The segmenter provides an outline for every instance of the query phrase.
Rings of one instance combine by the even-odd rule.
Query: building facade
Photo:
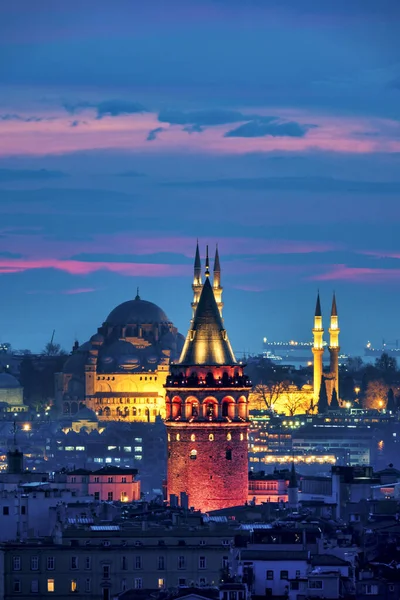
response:
[[[178,357],[183,345],[183,337],[177,330],[161,308],[151,302],[141,299],[138,292],[135,298],[119,305],[110,313],[103,324],[89,341],[80,346],[76,343],[70,357],[66,362],[62,373],[56,374],[56,385],[55,400],[60,415],[66,418],[72,417],[85,407],[94,411],[100,421],[154,422],[157,416],[165,417],[164,386],[169,370],[169,363]]]
[[[171,365],[171,373],[166,382],[166,422],[168,440],[167,487],[168,497],[175,496],[179,498],[182,492],[188,496],[189,505],[204,511],[216,510],[246,503],[248,494],[248,395],[251,383],[244,373],[243,366],[235,358],[222,320],[221,277],[218,251],[216,255],[213,286],[210,281],[209,261],[207,252],[205,280],[202,284],[200,259],[197,251],[193,286],[194,294],[193,309],[194,313],[185,343],[179,361]],[[217,289],[218,303],[215,295]]]

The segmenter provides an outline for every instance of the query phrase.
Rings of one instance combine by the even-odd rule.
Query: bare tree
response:
[[[309,400],[305,396],[305,394],[300,391],[288,392],[284,407],[285,411],[290,415],[288,416],[293,416],[297,413],[304,413],[309,410],[310,404]]]
[[[390,387],[382,380],[375,380],[369,382],[367,386],[365,397],[365,408],[370,409],[380,410],[386,407],[388,391]]]
[[[265,384],[263,383],[257,384],[253,389],[253,393],[255,397],[258,401],[263,402],[268,410],[273,410],[274,405],[280,397],[288,392],[289,384],[287,381],[279,382],[272,382],[272,381]]]

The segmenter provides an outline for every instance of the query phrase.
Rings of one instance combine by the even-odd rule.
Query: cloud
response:
[[[31,122],[38,122],[51,120],[51,118],[36,117],[36,116],[25,117],[17,114],[2,114],[4,115],[0,115],[0,121],[10,121]]]
[[[87,121],[77,120],[73,120],[70,124],[71,127],[78,127],[79,125],[83,125],[87,124]]]
[[[382,282],[383,283],[400,282],[400,269],[387,269],[381,268],[355,267],[344,264],[337,264],[331,266],[327,272],[311,276],[309,279],[317,281],[344,281],[354,283],[365,283],[365,284]]]
[[[146,139],[148,140],[146,141],[152,141],[156,139],[158,134],[166,130],[166,129],[162,127],[160,127],[150,130]]]
[[[67,176],[68,174],[61,171],[53,171],[44,169],[36,170],[10,169],[0,169],[0,183],[15,181],[36,180],[40,180],[59,179]]]
[[[296,122],[276,123],[278,122],[267,122],[264,120],[254,120],[243,124],[236,128],[225,133],[223,137],[262,137],[266,136],[279,137],[304,137],[309,129],[316,126],[306,125],[302,125]]]
[[[88,108],[94,108],[97,112],[97,119],[101,119],[106,116],[114,116],[134,114],[146,112],[146,109],[140,104],[136,102],[125,100],[120,100],[109,100],[98,102],[89,102],[85,101],[74,103],[64,103],[63,106],[70,114],[77,114]]]
[[[169,110],[161,111],[158,116],[158,120],[173,125],[182,125],[195,127],[197,131],[202,127],[223,125],[233,123],[247,121],[251,119],[258,119],[268,121],[273,119],[273,117],[263,117],[255,115],[246,115],[239,111],[224,109],[207,109],[209,110],[187,111]]]
[[[174,187],[207,188],[228,188],[240,190],[250,190],[254,191],[265,190],[299,191],[314,192],[335,192],[369,194],[396,194],[400,193],[400,181],[384,182],[372,181],[346,180],[336,179],[328,177],[270,177],[266,178],[236,178],[208,180],[199,180],[176,182],[169,182],[161,185]]]

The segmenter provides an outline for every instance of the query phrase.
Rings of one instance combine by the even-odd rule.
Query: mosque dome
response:
[[[113,309],[106,319],[107,325],[116,326],[123,326],[137,324],[162,323],[169,323],[170,321],[164,311],[157,305],[149,301],[143,300],[137,295],[135,299],[124,302]]]
[[[0,373],[0,387],[1,389],[5,389],[20,388],[21,386],[20,382],[12,375],[8,373]]]

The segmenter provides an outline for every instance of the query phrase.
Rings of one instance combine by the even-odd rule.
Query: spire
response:
[[[219,273],[221,272],[219,256],[218,248],[218,244],[217,243],[216,248],[214,263],[214,273]]]
[[[335,291],[333,294],[332,304],[331,313],[331,317],[337,317],[337,309],[336,300]]]
[[[315,312],[315,316],[317,317],[321,317],[322,316],[320,300],[319,290],[318,292],[316,306]]]
[[[207,277],[203,286],[199,301],[197,305],[193,320],[186,339],[178,364],[185,365],[235,365],[237,362],[233,352],[226,332],[224,328],[222,320],[209,278]]]
[[[139,300],[141,299],[139,293],[139,287],[137,287],[137,293],[135,299],[135,300]]]
[[[210,274],[209,265],[209,261],[208,244],[206,247],[206,254],[205,271],[205,277],[208,278]]]
[[[201,284],[201,262],[199,248],[198,240],[197,240],[195,257],[194,266],[194,284]]]
[[[294,464],[294,462],[292,459],[291,470],[289,479],[289,483],[288,487],[293,488],[298,488],[298,484],[297,477]]]

